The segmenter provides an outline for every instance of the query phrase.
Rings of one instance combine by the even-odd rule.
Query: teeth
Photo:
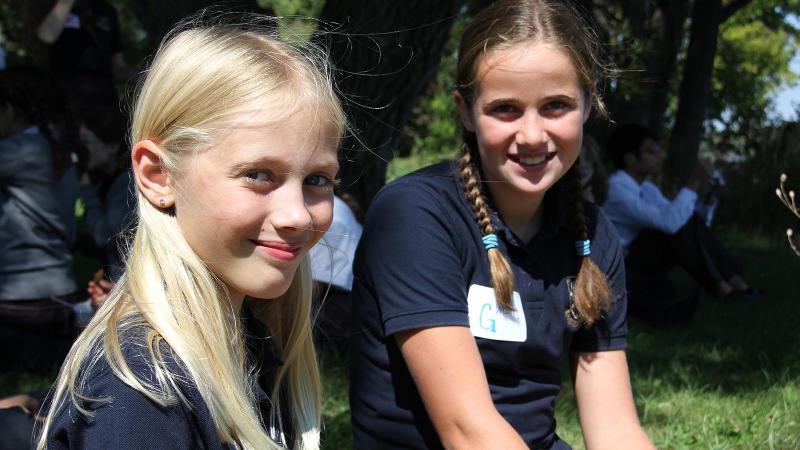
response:
[[[547,155],[543,155],[545,156],[535,157],[520,157],[519,159],[520,163],[524,164],[525,165],[534,165],[542,163],[547,159]]]

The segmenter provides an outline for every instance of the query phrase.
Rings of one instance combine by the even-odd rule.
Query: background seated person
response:
[[[27,370],[48,371],[58,367],[67,353],[75,334],[73,307],[86,297],[78,289],[73,276],[72,252],[78,236],[75,209],[76,198],[82,198],[87,213],[87,227],[94,235],[103,236],[103,224],[92,220],[99,201],[93,187],[81,181],[80,161],[75,152],[79,145],[76,132],[72,130],[62,95],[48,76],[39,70],[15,67],[0,71],[0,344],[0,368],[19,366]]]
[[[114,82],[126,82],[136,75],[137,71],[126,64],[122,52],[123,45],[118,14],[116,8],[106,0],[30,0],[25,3],[28,19],[26,26],[37,42],[45,46],[49,70],[55,77],[66,97],[71,109],[80,116],[93,107],[100,106],[114,107],[120,103]]]
[[[343,350],[346,346],[346,341],[352,330],[352,310],[350,297],[353,281],[353,272],[352,267],[356,249],[362,233],[362,228],[358,206],[346,193],[337,192],[334,197],[333,212],[333,220],[330,227],[319,243],[308,252],[315,288],[315,308],[316,314],[315,333],[323,347],[329,345],[335,350]]]
[[[666,279],[666,275],[675,265],[679,265],[691,275],[698,284],[721,298],[754,301],[760,299],[760,294],[750,288],[741,276],[741,267],[707,227],[709,207],[698,201],[698,193],[703,191],[709,180],[712,169],[707,162],[699,163],[675,198],[669,200],[654,183],[645,180],[660,175],[665,156],[650,129],[639,125],[629,124],[618,127],[609,138],[607,150],[618,170],[610,176],[608,197],[603,207],[606,214],[616,227],[627,253],[626,260],[627,283],[630,298],[629,307],[631,313],[644,319],[663,320],[681,320],[691,316],[696,298],[669,307],[673,296],[673,288]],[[701,210],[706,216],[701,218]]]

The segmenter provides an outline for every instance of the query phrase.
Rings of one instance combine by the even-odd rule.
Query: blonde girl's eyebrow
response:
[[[338,161],[333,161],[329,162],[323,162],[314,165],[312,170],[308,172],[318,172],[318,171],[336,174],[339,170],[339,166]]]
[[[229,172],[234,175],[237,175],[250,170],[261,170],[268,169],[280,173],[280,169],[286,165],[281,158],[266,156],[256,159],[237,162],[230,166]],[[328,161],[321,161],[310,166],[305,172],[311,173],[320,172],[329,173],[335,176],[338,172],[340,166],[336,159],[332,159]]]
[[[279,168],[284,164],[281,158],[277,158],[266,156],[258,158],[239,161],[232,164],[229,169],[231,173],[236,174],[249,170],[258,169],[265,169],[267,168],[272,169]]]

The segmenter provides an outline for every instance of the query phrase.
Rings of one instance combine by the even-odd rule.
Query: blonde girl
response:
[[[351,403],[355,449],[570,449],[557,433],[554,409],[561,382],[561,367],[570,364],[586,448],[653,448],[639,423],[633,401],[626,362],[626,305],[622,253],[616,233],[596,205],[582,201],[577,161],[582,143],[582,128],[592,109],[603,109],[595,86],[603,74],[593,32],[566,0],[500,0],[479,13],[465,29],[460,45],[454,98],[460,112],[464,141],[459,158],[420,170],[385,187],[370,205],[355,263],[353,301],[357,321],[351,347]]]
[[[160,46],[140,88],[133,113],[131,160],[138,190],[138,223],[128,255],[125,273],[70,352],[58,378],[36,448],[177,448],[318,449],[320,424],[320,379],[310,332],[311,282],[305,256],[332,222],[333,183],[338,167],[336,150],[345,120],[319,53],[294,48],[258,30],[258,26],[188,24],[176,29]]]

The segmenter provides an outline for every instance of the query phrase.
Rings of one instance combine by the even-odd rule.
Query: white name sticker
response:
[[[514,310],[510,312],[501,311],[497,305],[494,288],[474,284],[469,287],[467,302],[469,311],[470,329],[473,336],[500,341],[525,342],[527,338],[527,328],[520,295],[515,291],[512,295]]]

